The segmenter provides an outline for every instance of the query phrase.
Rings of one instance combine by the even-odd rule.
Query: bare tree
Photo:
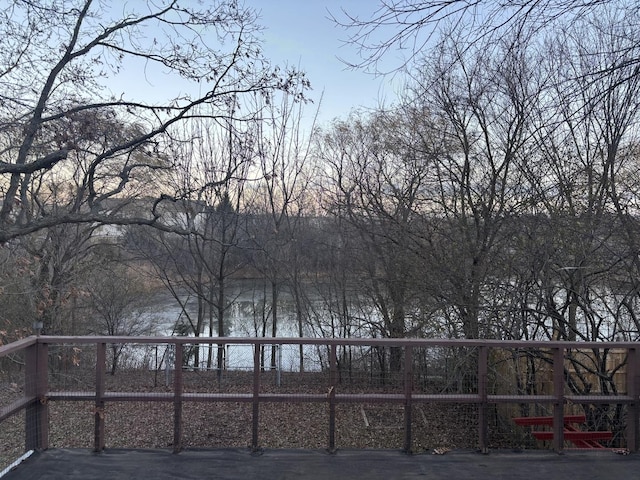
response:
[[[100,335],[119,336],[127,336],[148,335],[153,333],[153,314],[150,309],[151,299],[150,288],[135,271],[123,263],[103,258],[96,258],[96,263],[93,274],[88,282],[84,300],[84,311],[90,319],[89,332]],[[125,350],[125,346],[121,344],[110,344],[111,362],[110,373],[114,375]]]
[[[4,344],[29,335],[32,331],[32,325],[36,314],[34,302],[25,301],[25,298],[33,297],[34,293],[32,281],[35,267],[35,260],[20,245],[8,244],[0,247],[0,342]]]
[[[488,313],[491,295],[488,280],[495,277],[495,257],[509,242],[508,220],[526,210],[528,200],[518,165],[526,161],[530,146],[527,129],[530,123],[530,112],[542,89],[532,70],[534,63],[526,46],[518,45],[519,39],[504,39],[500,45],[461,50],[456,40],[452,38],[423,65],[413,98],[432,118],[429,129],[443,132],[444,138],[440,154],[435,157],[429,179],[430,193],[433,204],[431,215],[432,232],[425,240],[428,247],[424,249],[430,271],[439,276],[439,297],[456,312],[449,318],[460,326],[450,333],[470,338],[492,336]]]
[[[70,334],[75,335],[86,332],[86,325],[81,325],[76,308],[76,303],[87,281],[93,274],[93,264],[96,252],[103,247],[110,248],[109,241],[101,238],[98,225],[79,224],[75,225],[52,227],[46,230],[44,235],[31,235],[20,238],[20,243],[33,260],[31,278],[32,294],[28,296],[33,305],[36,320],[42,323],[43,332],[53,335]]]
[[[252,117],[250,109],[238,110],[245,96],[253,101],[255,95],[268,95],[275,89],[288,90],[307,83],[299,72],[274,69],[260,54],[255,13],[233,1],[179,4],[176,0],[132,2],[121,8],[112,8],[103,2],[89,0],[38,2],[18,0],[0,8],[0,77],[2,84],[0,113],[0,242],[56,225],[82,222],[137,223],[175,231],[177,225],[168,225],[162,217],[162,205],[173,192],[165,192],[162,184],[149,181],[157,172],[174,167],[169,152],[172,131],[207,107],[207,116],[217,118]],[[180,91],[165,93],[155,88],[150,98],[135,98],[126,93],[110,95],[105,87],[112,77],[132,65],[141,65],[151,73],[168,72],[167,81],[180,81]],[[133,209],[121,209],[113,206],[132,196],[143,200]],[[54,192],[59,202],[50,201]]]
[[[267,322],[270,315],[271,336],[275,338],[278,334],[280,293],[285,284],[291,286],[297,313],[298,333],[303,336],[303,299],[300,256],[296,246],[296,240],[303,225],[303,218],[310,203],[308,189],[311,173],[309,158],[310,154],[311,136],[302,129],[303,105],[296,101],[296,95],[285,94],[275,101],[263,105],[261,120],[258,126],[256,150],[256,166],[259,177],[247,193],[246,202],[254,219],[250,234],[254,241],[254,266],[264,277],[270,293],[270,314],[262,316],[262,334],[266,336]],[[272,346],[271,369],[276,367],[276,347]],[[301,350],[300,360],[302,368],[303,355]]]
[[[345,121],[337,122],[321,137],[318,153],[326,165],[325,187],[332,197],[326,207],[341,227],[341,243],[334,247],[338,256],[346,259],[350,277],[355,288],[348,296],[361,298],[373,308],[360,322],[367,335],[395,338],[417,335],[421,323],[416,293],[420,290],[422,262],[416,251],[418,245],[415,241],[416,230],[421,228],[420,215],[427,206],[425,202],[425,182],[434,151],[413,149],[414,142],[410,140],[416,133],[405,111],[391,112],[380,111],[369,115],[353,114]],[[379,349],[376,353],[381,373],[400,371],[401,366],[400,349]],[[336,305],[346,314],[346,302],[342,301]],[[338,270],[337,284],[346,285]]]
[[[246,242],[241,233],[241,210],[244,199],[243,194],[251,165],[255,122],[242,126],[228,122],[223,126],[203,119],[193,124],[194,129],[183,133],[182,140],[175,145],[175,157],[180,159],[182,165],[172,173],[170,181],[177,192],[183,192],[183,199],[174,206],[176,219],[183,228],[191,230],[194,234],[186,236],[163,234],[152,235],[153,249],[145,251],[144,243],[137,248],[152,263],[157,274],[181,308],[182,314],[177,329],[197,337],[203,334],[225,336],[231,327],[224,320],[233,300],[229,287],[230,279],[245,262],[240,252]],[[221,373],[224,363],[224,350],[219,346],[217,353],[217,368]],[[208,369],[212,366],[213,347],[210,347],[207,359]],[[199,364],[198,347],[194,351],[195,366]],[[231,172],[231,178],[225,178]],[[195,302],[196,308],[190,307]]]
[[[599,78],[589,77],[589,72],[627,63],[638,54],[637,33],[621,24],[621,12],[608,10],[602,15],[585,18],[569,31],[559,32],[547,42],[545,60],[539,63],[544,75],[553,79],[539,105],[534,108],[536,129],[531,131],[536,147],[522,168],[539,211],[545,212],[554,227],[545,230],[544,264],[539,264],[540,305],[553,321],[553,337],[566,339],[609,340],[623,333],[615,326],[618,314],[602,313],[619,311],[619,294],[628,299],[636,295],[636,258],[635,191],[637,164],[633,154],[638,142],[636,129],[638,124],[640,80],[637,69],[631,66],[615,68]],[[625,20],[637,24],[637,13]]]

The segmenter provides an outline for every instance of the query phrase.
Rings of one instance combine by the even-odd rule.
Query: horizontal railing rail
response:
[[[616,348],[625,349],[631,349],[640,348],[638,342],[627,342],[621,341],[603,342],[528,340],[465,339],[427,338],[378,338],[352,337],[348,338],[298,337],[214,337],[164,336],[43,336],[32,336],[0,347],[0,355],[4,355],[5,349],[12,351],[34,343],[47,344],[71,344],[75,345],[103,343],[112,344],[157,344],[161,343],[174,344],[268,344],[340,345],[395,346],[434,346],[467,347],[520,348],[530,348],[551,349],[555,348],[572,349],[612,349]]]
[[[412,438],[413,406],[436,403],[471,404],[477,408],[477,445],[482,452],[488,451],[488,406],[504,403],[548,405],[552,411],[553,420],[549,436],[556,452],[564,449],[564,407],[568,404],[620,404],[626,407],[626,446],[631,451],[638,451],[639,437],[638,433],[640,392],[639,344],[630,342],[501,341],[497,340],[423,339],[370,339],[196,337],[39,336],[31,337],[0,347],[0,359],[19,353],[24,355],[24,389],[21,397],[0,408],[0,422],[24,410],[25,414],[25,449],[48,449],[49,401],[88,401],[94,403],[94,450],[99,451],[105,448],[105,405],[109,402],[168,402],[173,404],[173,449],[177,452],[183,448],[183,409],[186,402],[237,402],[250,404],[252,409],[251,448],[260,449],[259,422],[261,405],[270,402],[301,403],[319,403],[327,405],[327,449],[336,451],[336,405],[367,402],[399,405],[404,409],[403,448],[411,452]],[[247,345],[252,349],[252,365],[249,370],[250,384],[244,392],[194,392],[185,390],[183,366],[185,361],[185,347],[195,345],[213,346]],[[170,392],[110,391],[106,389],[108,347],[113,345],[159,345],[172,346],[173,364]],[[263,349],[275,345],[302,345],[322,347],[327,351],[327,383],[323,392],[266,392],[261,389],[262,374],[265,370]],[[392,391],[354,392],[340,390],[339,347],[378,347],[402,349],[398,354],[400,387]],[[476,382],[464,392],[428,393],[415,388],[415,351],[426,348],[475,348],[475,371],[469,372]],[[618,394],[603,394],[573,395],[565,388],[568,372],[565,360],[566,352],[596,350],[624,351],[625,392]],[[543,351],[550,371],[552,391],[539,394],[524,394],[520,392],[492,392],[488,387],[489,359],[497,350]],[[49,362],[49,349],[64,346],[78,346],[95,345],[95,384],[91,390],[52,390],[48,382]]]

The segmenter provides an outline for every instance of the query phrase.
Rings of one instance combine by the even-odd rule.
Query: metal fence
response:
[[[89,447],[99,451],[110,446],[171,448],[177,452],[186,447],[213,447],[245,445],[255,450],[265,447],[354,448],[400,448],[408,452],[432,448],[474,448],[486,453],[490,448],[552,448],[558,451],[574,446],[594,445],[638,451],[639,353],[636,343],[600,343],[422,339],[203,338],[172,337],[31,337],[0,347],[0,431],[15,439],[18,430],[24,440],[21,446],[4,446],[3,458],[26,451],[56,447]],[[583,418],[581,428],[568,426],[567,419]],[[516,422],[515,417],[532,419]]]

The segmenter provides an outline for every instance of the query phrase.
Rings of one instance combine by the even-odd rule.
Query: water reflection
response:
[[[297,309],[293,294],[282,286],[278,296],[276,337],[303,337],[370,336],[363,332],[361,318],[376,318],[372,308],[363,308],[361,302],[352,301],[339,311],[331,293],[321,287],[313,286],[305,289],[304,298]],[[231,300],[225,310],[223,336],[236,337],[272,337],[272,291],[261,281],[245,280],[234,283],[228,290],[227,298]],[[198,312],[198,299],[185,293],[177,299],[168,294],[159,295],[155,302],[157,310],[154,334],[170,336],[184,334],[195,337],[193,330],[188,326],[197,324]],[[299,345],[279,345],[275,339],[275,348],[265,348],[262,360],[266,370],[274,367],[283,371],[316,370],[321,369],[322,357],[326,353],[311,345],[304,345],[301,353]],[[221,355],[227,369],[253,369],[253,351],[251,345],[227,345]],[[214,365],[219,354],[217,345],[203,345],[196,349],[199,359],[196,363],[201,368]],[[219,336],[217,330],[218,322],[215,308],[211,314],[207,308],[199,337]],[[347,306],[351,312],[345,310]]]

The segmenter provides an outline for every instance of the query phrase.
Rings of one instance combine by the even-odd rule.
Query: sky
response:
[[[376,107],[383,103],[392,103],[397,88],[391,76],[378,77],[348,68],[340,59],[358,60],[356,48],[343,42],[348,38],[349,33],[329,19],[329,12],[343,18],[342,8],[361,17],[369,18],[379,6],[377,0],[245,0],[245,5],[256,9],[260,15],[259,23],[264,27],[264,54],[276,63],[298,66],[305,71],[312,85],[310,96],[315,102],[308,109],[314,112],[319,108],[318,116],[320,123],[326,123],[337,117],[345,118],[352,109],[359,107]]]
[[[307,96],[313,101],[304,108],[303,129],[311,128],[313,118],[317,115],[317,124],[326,126],[335,118],[345,119],[352,110],[359,108],[373,108],[393,102],[398,82],[391,77],[377,76],[349,68],[340,58],[358,61],[357,50],[354,46],[344,43],[350,33],[330,20],[330,12],[339,17],[343,18],[342,8],[359,17],[368,18],[378,9],[378,0],[240,0],[247,7],[256,10],[259,16],[258,23],[262,28],[262,47],[264,56],[275,65],[296,67],[304,71],[311,84],[312,89]],[[149,99],[158,96],[166,98],[164,94],[179,95],[184,89],[188,92],[193,86],[181,84],[179,78],[163,76],[161,71],[137,60],[125,59],[122,70],[109,78],[105,86],[114,96]]]

